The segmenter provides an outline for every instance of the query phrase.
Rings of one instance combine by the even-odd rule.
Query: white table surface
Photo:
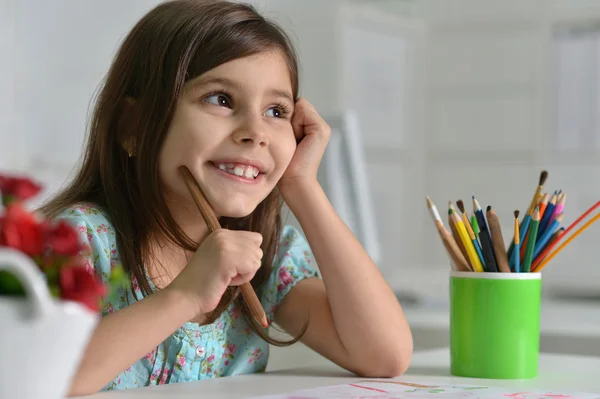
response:
[[[229,377],[193,382],[95,394],[86,398],[97,399],[194,398],[226,399],[243,398],[261,395],[284,393],[302,389],[353,382],[360,379],[340,369],[328,361],[323,359],[309,368],[284,370],[252,375]],[[419,383],[448,384],[471,384],[515,388],[597,393],[600,399],[600,357],[593,357],[540,354],[540,364],[538,378],[523,380],[492,380],[452,377],[449,372],[449,349],[439,349],[415,353],[409,371],[397,380]]]

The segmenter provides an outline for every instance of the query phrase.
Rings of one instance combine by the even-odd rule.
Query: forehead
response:
[[[211,84],[223,84],[235,86],[238,88],[260,90],[273,90],[285,92],[292,98],[292,83],[289,68],[284,55],[279,51],[271,51],[269,52],[263,52],[230,61],[220,65],[189,81],[186,85],[193,90]]]

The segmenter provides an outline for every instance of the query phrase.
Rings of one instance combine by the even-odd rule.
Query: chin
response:
[[[250,207],[246,204],[222,203],[214,207],[216,214],[222,217],[239,218],[248,217],[256,208],[256,206]]]

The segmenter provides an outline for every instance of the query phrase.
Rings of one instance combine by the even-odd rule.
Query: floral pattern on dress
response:
[[[187,323],[176,331],[155,348],[120,374],[102,389],[106,391],[182,382],[243,374],[264,372],[269,354],[269,345],[253,332],[236,304],[232,303],[226,311],[210,325],[200,326],[196,323]],[[267,313],[268,320],[272,321],[278,306],[293,286],[304,278],[318,277],[315,262],[307,242],[297,230],[290,226],[285,226],[278,246],[273,268],[268,280],[256,292]],[[106,281],[111,269],[121,262],[116,241],[115,230],[108,216],[101,208],[89,203],[80,203],[65,210],[55,219],[67,221],[76,227],[84,248],[81,254],[87,267],[91,268]],[[143,297],[139,282],[132,278],[131,290],[120,289],[103,302],[101,316],[116,312]]]

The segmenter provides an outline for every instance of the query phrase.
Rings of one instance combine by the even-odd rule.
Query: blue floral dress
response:
[[[214,323],[201,326],[196,323],[187,323],[177,330],[160,345],[115,378],[102,390],[113,390],[198,380],[265,371],[269,353],[269,345],[253,332],[238,308],[233,303]],[[274,311],[292,287],[302,279],[318,276],[314,259],[307,242],[297,230],[285,225],[271,276],[257,293],[270,321],[274,319]],[[85,258],[87,267],[92,268],[106,281],[112,267],[121,263],[116,243],[115,231],[107,215],[99,208],[91,204],[79,204],[63,211],[55,220],[64,220],[75,226],[88,253]],[[122,289],[113,293],[103,304],[102,316],[117,311],[144,297],[136,280],[132,279],[132,289]]]

